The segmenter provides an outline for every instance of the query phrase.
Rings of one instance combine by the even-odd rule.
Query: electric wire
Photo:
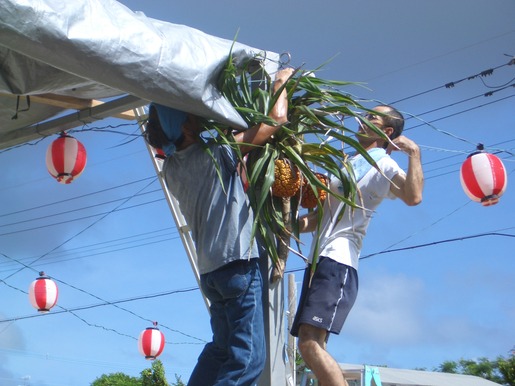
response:
[[[172,227],[156,229],[155,230],[121,238],[96,243],[68,249],[64,251],[56,251],[48,255],[44,262],[45,265],[79,259],[122,251],[177,239],[180,237],[176,228]],[[31,256],[18,259],[21,261],[34,259],[34,257]],[[0,262],[0,266],[12,264],[9,260],[4,262]],[[65,258],[69,256],[75,256],[72,258]]]
[[[435,241],[428,243],[420,244],[401,248],[389,249],[384,250],[380,252],[373,253],[360,257],[360,261],[361,260],[367,259],[377,255],[395,252],[410,250],[431,246],[447,243],[466,240],[471,239],[482,237],[493,236],[499,236],[504,237],[515,238],[515,234],[511,234],[496,232],[490,232],[488,233],[483,233],[474,235],[458,237],[456,238]],[[513,229],[512,227],[508,229]]]
[[[491,102],[486,103],[453,113],[445,116],[434,119],[428,122],[423,121],[425,120],[419,119],[424,122],[418,125],[413,126],[405,130],[410,130],[427,124],[428,125],[437,131],[441,132],[445,134],[453,136],[453,135],[449,133],[439,129],[429,124],[432,123],[437,122],[454,116],[463,114],[495,103],[509,99],[514,97],[515,95],[511,95],[496,100]],[[469,141],[463,140],[469,142]]]
[[[121,185],[117,187],[105,189],[100,191],[91,193],[86,195],[72,198],[72,199],[65,200],[61,201],[64,202],[87,196],[94,194],[100,193],[106,191],[131,184],[142,180],[131,182],[127,184]],[[473,144],[473,142],[453,135],[452,133],[445,132],[433,126],[434,129],[439,130],[447,134],[455,137],[459,139],[468,143]],[[418,118],[423,115],[429,112],[425,112],[415,116],[415,115],[410,116],[410,118]],[[1,217],[17,213],[24,212],[22,211],[13,212],[1,215],[0,216]],[[429,125],[437,120],[434,120],[429,122],[423,122]],[[513,153],[506,151],[508,154],[513,155]],[[43,205],[38,208],[45,207],[46,205]],[[30,210],[35,208],[24,209],[26,210]],[[444,118],[446,118],[452,115],[445,116]],[[58,204],[61,202],[56,202],[54,204]],[[412,127],[408,129],[415,128]],[[2,225],[1,227],[7,225]],[[48,205],[52,205],[52,204],[48,204]],[[0,236],[2,235],[4,234],[0,234]],[[438,120],[443,118],[440,118]],[[417,127],[419,126],[414,126]],[[506,150],[501,150],[504,151]],[[39,207],[34,207],[37,208]]]
[[[434,246],[436,245],[449,243],[468,240],[482,237],[486,237],[495,236],[504,237],[515,238],[515,234],[511,234],[503,233],[501,232],[508,230],[515,229],[515,227],[510,227],[494,231],[486,232],[472,235],[456,237],[457,238],[445,239],[436,241],[428,243],[418,244],[401,248],[393,249],[387,249],[365,255],[360,257],[360,260],[367,259],[388,253],[404,251]],[[305,267],[298,268],[285,270],[285,273],[292,273],[305,271],[306,267]]]
[[[446,89],[452,88],[462,82],[492,75],[495,70],[508,66],[515,64],[512,59],[508,62],[497,66],[466,77],[462,78],[458,80],[449,82],[443,85],[435,87],[425,91],[414,94],[410,96],[406,97],[390,102],[390,104],[395,104],[401,102],[418,97],[443,88],[448,88]]]
[[[118,185],[116,186],[107,188],[92,192],[77,196],[56,201],[37,206],[11,212],[0,214],[0,218],[38,209],[45,208],[56,205],[61,205],[64,203],[69,202],[88,197],[126,187],[131,185],[150,180],[156,180],[156,176],[150,176]]]
[[[362,256],[360,259],[366,259],[388,253],[422,248],[448,243],[473,239],[483,237],[495,236],[515,238],[515,234],[502,233],[514,229],[515,227],[508,227],[501,229],[475,234],[462,236],[425,243],[413,245],[401,248],[392,249],[389,246],[387,249]],[[61,311],[52,311],[51,315],[64,313],[72,311],[77,311],[112,305],[116,305],[122,303],[161,297],[175,294],[195,291],[199,291],[198,287],[187,288],[167,291],[159,293],[138,296],[112,301],[107,301],[92,295],[103,302],[94,304],[65,309]],[[19,320],[36,318],[45,316],[51,314],[33,314],[30,315],[8,318],[0,320],[0,323],[11,323]],[[296,272],[305,269],[286,270],[286,273]],[[53,277],[51,279],[63,284],[70,285]],[[203,339],[192,337],[198,340],[205,342]],[[18,289],[20,292],[27,293],[25,291]],[[2,253],[3,257],[9,257]],[[453,211],[446,217],[454,213]],[[443,219],[439,219],[436,223]],[[147,319],[143,320],[152,321]]]
[[[397,245],[398,243],[394,244],[386,249],[386,250],[362,257],[363,258],[368,258],[379,254],[400,251],[402,250],[435,245],[440,243],[464,240],[471,238],[481,237],[488,236],[496,236],[515,237],[514,235],[510,235],[506,234],[492,232],[492,233],[483,234],[468,236],[460,238],[445,240],[438,241],[430,243],[422,244],[418,246],[406,247],[407,248],[390,249],[393,245]],[[465,112],[499,101],[498,100],[493,102],[486,104],[454,114],[448,115],[448,116],[431,121],[431,123],[443,119]],[[105,301],[107,302],[100,305],[112,305],[113,302],[109,302]],[[460,82],[466,80],[464,79],[454,82],[450,82],[456,84]],[[484,76],[483,72],[475,76]],[[435,110],[424,113],[424,114],[435,111],[440,109],[435,109]],[[411,97],[413,97],[424,94],[420,93]],[[476,97],[472,97],[468,100],[478,98]],[[499,100],[508,99],[512,96],[505,98]],[[92,129],[88,129],[91,131],[97,131]],[[8,285],[4,280],[1,281]],[[423,93],[431,92],[429,90]],[[495,69],[502,67],[504,66],[500,66]],[[410,129],[414,128],[419,126],[415,126]],[[513,155],[512,152],[508,154]],[[393,103],[402,101],[400,100]],[[511,87],[512,85],[505,87]],[[493,92],[501,91],[497,90]],[[401,100],[409,99],[405,98]],[[67,312],[66,310],[61,312]],[[469,140],[468,142],[472,144]],[[403,241],[402,239],[399,243]],[[442,107],[442,109],[446,107]],[[460,208],[456,209],[459,210]],[[448,107],[450,106],[445,106]],[[110,213],[112,212],[107,212]],[[4,216],[6,215],[1,215]]]
[[[101,361],[94,359],[75,358],[50,355],[47,353],[40,353],[32,352],[24,350],[18,350],[10,348],[0,348],[0,352],[16,355],[43,359],[47,361],[57,361],[69,363],[73,363],[82,365],[86,365],[98,367],[111,367],[119,369],[130,369],[139,370],[139,368],[134,365],[129,365],[124,362],[109,362]],[[45,382],[45,386],[49,384]]]
[[[32,261],[31,265],[40,260],[50,253],[60,248],[65,245],[78,236],[83,233],[87,230],[91,228],[110,214],[112,212],[108,212],[99,219],[98,219],[89,225],[67,239],[49,251]],[[140,193],[150,186],[154,181],[154,179],[152,181],[139,190],[136,194]],[[129,198],[114,208],[113,211],[117,209],[122,207],[122,206],[131,199]],[[25,268],[20,268],[19,270],[4,278],[4,280],[22,271]]]
[[[58,304],[56,307],[60,308],[62,311],[53,312],[52,314],[65,313],[69,313],[89,326],[94,327],[113,332],[119,335],[131,338],[137,340],[135,337],[101,325],[91,323],[76,313],[78,311],[95,308],[101,305],[109,305],[147,322],[153,323],[153,320],[145,318],[134,312],[126,308],[120,306],[117,304],[127,302],[130,300],[122,300],[115,302],[108,301],[92,293],[52,276],[51,279],[75,290],[90,296],[102,302],[100,305],[92,305],[73,308],[66,308]],[[208,343],[204,340],[194,336],[169,327],[160,323],[160,326],[168,330],[198,341],[204,343]],[[1,255],[16,262],[26,268],[37,272],[37,270],[32,267],[21,262],[20,261],[0,252]],[[28,295],[28,292],[10,285],[8,286]],[[192,289],[186,290],[177,290],[172,293],[190,292]],[[144,299],[149,299],[156,296],[148,295],[140,298]],[[27,317],[12,318],[17,320],[29,318]],[[131,298],[130,301],[141,300],[137,298]],[[0,279],[4,284],[8,284],[4,280]]]
[[[515,87],[515,83],[511,84],[511,85],[497,89],[497,90],[486,93],[484,93],[471,97],[452,103],[446,104],[446,105],[429,110],[422,113],[416,114],[416,116],[410,115],[407,117],[405,121],[428,114],[432,113],[448,108],[456,106],[463,103],[469,102],[476,99],[488,96],[491,96],[498,92],[503,91],[511,87]]]
[[[79,217],[69,220],[65,220],[39,226],[17,230],[0,233],[0,237],[31,231],[42,229],[49,227],[66,224],[68,223],[97,217],[102,216],[98,221],[102,220],[108,215],[115,213],[124,211],[155,203],[164,201],[166,198],[160,198],[145,202],[124,207],[120,207],[127,201],[122,202],[120,206],[112,210],[86,216]],[[58,248],[62,246],[56,247]]]
[[[56,212],[48,215],[38,217],[34,217],[29,219],[16,221],[16,222],[7,223],[0,225],[0,228],[5,227],[23,224],[30,222],[46,219],[69,214],[69,211],[65,211],[60,212]],[[87,206],[80,207],[74,208],[74,212],[77,212],[91,209],[110,204],[121,201],[125,200],[129,197],[123,197]],[[151,191],[146,192],[135,195],[133,198],[146,196],[147,195],[158,192],[162,194],[162,189],[156,189]],[[97,215],[104,214],[102,213],[96,214]]]

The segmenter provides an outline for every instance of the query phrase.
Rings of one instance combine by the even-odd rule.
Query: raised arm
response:
[[[287,122],[287,115],[288,105],[286,89],[283,89],[279,97],[270,112],[269,116],[277,122],[278,126],[272,126],[262,123],[239,133],[234,136],[236,141],[240,143],[240,149],[243,155],[254,149],[256,145],[264,145],[270,138],[283,124]],[[273,87],[274,95],[283,84],[285,84],[294,71],[292,68],[288,68],[279,71],[276,76]]]
[[[400,136],[392,141],[396,148],[391,143],[388,147],[387,152],[396,151],[403,151],[409,156],[407,176],[401,175],[396,175],[391,181],[397,186],[391,185],[391,192],[404,201],[407,205],[412,206],[418,205],[422,200],[422,195],[424,179],[422,170],[420,150],[417,144],[413,141],[404,136]]]
[[[316,210],[314,210],[304,215],[299,218],[299,232],[302,233],[313,232],[316,230],[317,224],[318,214]]]

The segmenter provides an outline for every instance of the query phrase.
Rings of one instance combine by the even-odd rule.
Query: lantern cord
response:
[[[102,306],[111,305],[124,302],[129,302],[137,300],[159,297],[182,292],[187,292],[197,290],[199,289],[197,287],[188,289],[171,291],[153,295],[149,295],[110,302],[104,301],[98,304],[87,306],[79,307],[67,310],[59,306],[63,310],[51,313],[56,314],[69,312],[90,326],[97,327],[136,339],[134,337],[120,333],[115,330],[101,326],[94,325],[86,321],[82,318],[74,314],[74,311],[78,311]],[[382,254],[408,250],[421,248],[440,244],[477,238],[482,237],[493,236],[510,237],[515,238],[514,234],[501,233],[500,231],[494,231],[485,233],[443,240],[401,248],[384,250],[382,251],[363,256],[359,259],[365,259]],[[44,316],[41,313],[33,315],[0,320],[0,323],[10,322],[18,320]],[[162,327],[172,331],[200,341],[204,343],[204,340],[161,325]],[[294,270],[288,270],[284,273],[291,273],[305,270],[305,266]],[[0,280],[5,284],[12,288],[24,293],[27,293],[20,289],[14,287],[8,284],[4,280]],[[3,256],[12,260],[16,260],[0,252]],[[55,278],[53,279],[66,285],[69,285]],[[504,230],[515,229],[514,227],[502,229]],[[129,311],[133,314],[141,318],[141,317]],[[143,319],[149,321],[151,320],[145,319]]]
[[[86,294],[103,302],[103,303],[90,306],[79,307],[74,309],[67,309],[58,305],[56,306],[64,311],[58,312],[53,312],[53,314],[64,312],[69,312],[76,317],[88,325],[108,330],[117,331],[101,326],[91,324],[81,317],[75,314],[74,311],[88,309],[107,305],[111,305],[136,317],[145,321],[151,322],[155,326],[157,326],[157,322],[143,317],[125,308],[118,306],[119,303],[151,298],[175,293],[188,292],[199,289],[195,288],[183,290],[178,290],[158,295],[148,295],[137,298],[130,298],[130,299],[113,302],[108,301],[93,294],[56,278],[52,277],[53,280],[61,284],[63,284],[78,291]],[[171,328],[161,324],[161,327],[165,328],[171,331],[196,340],[206,343],[208,343],[204,340]],[[0,254],[8,259],[16,262],[24,267],[37,272],[38,271],[28,265],[1,252]],[[27,292],[10,285],[4,280],[0,279],[4,284],[11,288],[26,294]]]
[[[15,321],[16,320],[12,320],[8,322],[10,323],[8,324],[1,330],[0,331],[0,335],[10,327]]]
[[[28,292],[16,287],[11,285],[4,280],[0,279],[0,283],[1,282],[8,287],[15,290],[20,292],[24,294],[28,294]],[[0,253],[1,254],[5,257],[8,257],[2,253]]]
[[[29,111],[31,103],[30,102],[30,96],[27,95],[26,97],[27,107],[24,109],[20,110],[19,108],[20,100],[21,96],[19,94],[16,99],[16,108],[15,115],[10,119],[14,120],[18,119],[18,113],[21,112]]]

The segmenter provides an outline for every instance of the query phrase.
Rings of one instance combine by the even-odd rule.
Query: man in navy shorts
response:
[[[358,262],[363,240],[372,214],[384,198],[399,198],[409,206],[417,205],[422,201],[423,177],[419,148],[416,143],[402,135],[404,120],[402,114],[390,106],[381,105],[374,108],[374,113],[366,114],[365,119],[383,131],[390,140],[385,139],[361,123],[356,137],[376,163],[381,173],[374,168],[360,155],[353,156],[350,160],[360,193],[359,208],[351,210],[347,208],[340,219],[339,216],[344,204],[332,195],[329,195],[324,204],[324,211],[320,231],[314,236],[319,238],[319,250],[316,269],[312,278],[310,273],[312,265],[308,265],[305,272],[298,310],[290,333],[297,337],[299,350],[307,366],[311,369],[322,386],[343,386],[347,385],[338,363],[325,349],[330,333],[339,334],[357,296],[358,286]],[[299,224],[301,232],[315,232],[318,213],[314,211],[300,218]],[[393,150],[405,152],[409,158],[408,169],[406,174],[389,155]],[[330,190],[343,195],[343,187],[340,179],[332,177],[330,181]]]

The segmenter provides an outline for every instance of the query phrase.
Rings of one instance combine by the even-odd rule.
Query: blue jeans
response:
[[[257,259],[234,261],[221,268],[209,273],[201,275],[200,279],[202,292],[210,300],[211,326],[213,334],[213,341],[205,345],[191,376],[187,386],[249,386],[255,384],[264,368],[266,356],[262,294],[263,283]]]

